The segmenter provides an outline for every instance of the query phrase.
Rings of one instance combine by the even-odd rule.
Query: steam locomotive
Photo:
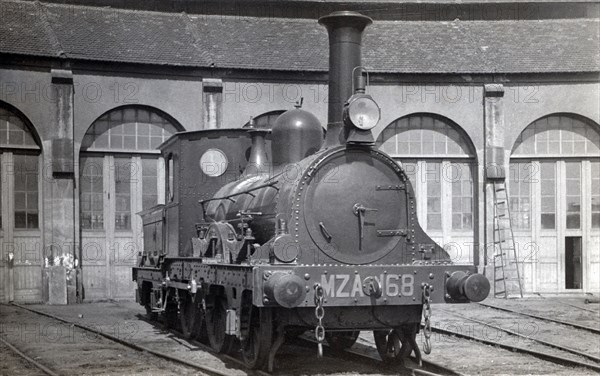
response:
[[[132,275],[137,284],[137,300],[152,318],[162,315],[167,323],[180,326],[184,337],[203,337],[216,352],[227,353],[237,344],[248,367],[273,369],[275,354],[288,334],[314,330],[320,354],[325,340],[334,350],[352,347],[361,330],[372,330],[378,352],[385,362],[401,361],[414,352],[418,360],[422,356],[416,341],[423,315],[426,339],[431,303],[481,301],[487,297],[491,285],[475,266],[453,265],[448,254],[424,232],[417,221],[414,190],[401,166],[374,146],[372,130],[380,119],[380,107],[366,91],[365,73],[361,65],[361,33],[373,20],[356,12],[335,12],[318,20],[328,29],[330,54],[328,124],[325,138],[318,118],[298,107],[279,115],[272,129],[218,129],[177,133],[159,147],[166,162],[166,203],[142,212],[144,247]]]

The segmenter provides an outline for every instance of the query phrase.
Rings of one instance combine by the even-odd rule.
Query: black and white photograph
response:
[[[0,0],[0,376],[76,375],[343,376],[600,375],[600,0]]]

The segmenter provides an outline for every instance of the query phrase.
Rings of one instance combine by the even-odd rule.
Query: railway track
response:
[[[137,351],[144,352],[175,363],[198,370],[205,374],[212,375],[230,375],[229,372],[213,368],[159,351],[118,337],[93,327],[75,322],[56,315],[18,304],[12,304],[12,306],[64,323],[103,337]],[[429,361],[423,361],[424,368],[412,367],[404,369],[391,368],[387,366],[383,366],[383,362],[377,357],[361,353],[355,350],[347,350],[344,354],[327,351],[326,358],[339,360],[340,356],[344,359],[371,365],[375,370],[379,370],[383,367],[392,374],[402,373],[407,374],[428,376],[451,375],[460,375],[459,373]],[[255,370],[249,370],[241,360],[232,355],[220,354],[215,354],[210,347],[196,340],[185,340],[199,349],[212,354],[228,363],[233,363],[249,375],[270,376],[271,374],[263,371]],[[38,365],[46,369],[40,368],[46,375],[55,376],[56,372],[42,365],[24,354],[20,353],[19,356],[25,356],[27,360],[37,367]],[[183,339],[182,333],[174,329],[169,329],[168,332],[177,337]],[[138,318],[154,326],[161,323],[149,321],[138,315]]]
[[[433,376],[440,376],[444,375],[455,376],[462,376],[462,374],[444,366],[430,361],[423,360],[422,363],[426,369],[422,369],[415,365],[400,370],[396,368],[396,372],[407,372],[412,375]],[[370,363],[377,368],[384,367],[390,371],[394,371],[394,368],[386,365],[378,357],[368,355],[352,349],[348,349],[341,353],[330,350],[325,351],[324,355],[329,358],[334,359],[342,355],[347,360],[355,361],[359,358]],[[187,341],[197,346],[203,350],[212,353],[213,351],[209,346],[196,340],[189,340]],[[304,342],[307,349],[309,344],[313,346],[318,342],[309,337],[303,336],[296,339]],[[245,367],[242,361],[230,355],[222,354],[216,354],[223,358],[237,363]],[[258,375],[265,376],[272,375],[267,372],[254,370],[253,372]],[[182,337],[182,333],[170,328],[170,332]],[[326,350],[329,346],[325,343],[324,346]],[[416,361],[413,357],[412,359],[416,365]],[[144,318],[141,319],[148,321]],[[315,349],[311,347],[311,350]]]
[[[600,329],[567,321],[557,319],[514,310],[508,309],[510,308],[498,307],[499,306],[479,302],[481,303],[475,303],[481,306],[497,310],[511,313],[544,321],[551,322],[583,330],[597,334],[600,334]]]
[[[7,341],[0,337],[0,342],[10,349],[12,352],[25,361],[39,370],[43,373],[49,376],[60,376],[52,370],[42,364],[34,359],[28,356],[17,348],[11,344]]]
[[[410,364],[403,367],[399,365],[387,365],[377,356],[373,356],[360,351],[354,348],[347,349],[341,352],[333,352],[325,342],[324,344],[325,351],[324,355],[332,357],[338,356],[350,360],[355,361],[359,358],[366,362],[372,363],[375,366],[391,372],[403,372],[414,375],[431,376],[438,376],[442,375],[451,376],[461,376],[463,375],[459,372],[441,364],[422,359],[422,367],[418,366],[414,357],[409,358]],[[297,339],[304,342],[306,346],[315,346],[317,343],[315,339],[307,336],[302,336]]]
[[[470,321],[508,334],[514,336],[526,339],[543,345],[549,347],[574,354],[587,359],[600,363],[600,358],[596,356],[568,347],[547,341],[536,338],[532,336],[523,334],[516,331],[507,329],[500,326],[491,324],[491,323],[476,319],[464,315],[437,308],[446,313],[453,315],[462,319]]]
[[[104,332],[100,330],[64,319],[58,316],[54,315],[21,305],[13,303],[11,305],[30,312],[67,324],[74,326],[78,328],[103,337],[117,343],[137,351],[144,352],[175,363],[198,370],[208,375],[223,376],[230,376],[230,374],[223,371],[171,355],[131,342]],[[49,375],[58,375],[48,368],[45,372]],[[13,351],[18,350],[8,343],[6,343]],[[26,359],[31,362],[36,362],[32,359]],[[21,356],[27,356],[24,354],[19,354]],[[39,365],[33,364],[37,367]]]
[[[511,345],[483,338],[479,336],[467,334],[457,331],[442,328],[438,326],[432,325],[432,332],[469,340],[515,352],[525,354],[560,365],[572,367],[579,367],[598,372],[600,372],[600,365],[597,363],[594,364],[566,357],[519,346]],[[460,318],[469,320],[487,326],[493,327],[497,330],[508,332],[507,330],[496,326],[463,316]],[[585,354],[586,359],[593,356],[586,354]],[[553,346],[545,345],[549,347],[559,347],[553,344]],[[531,338],[527,338],[530,340],[535,340]],[[583,354],[578,354],[579,356],[583,356]],[[566,351],[563,347],[562,351]],[[597,358],[593,357],[595,361]]]
[[[320,364],[335,368],[330,359],[336,359],[346,362],[346,368],[352,368],[350,361],[363,365],[363,369],[375,369],[379,373],[433,376],[440,375],[460,375],[460,373],[446,366],[425,360],[421,369],[414,363],[406,368],[391,367],[383,364],[377,355],[374,355],[373,346],[369,341],[363,341],[353,348],[342,353],[334,352],[326,349],[326,361],[320,362]],[[229,375],[232,370],[231,366],[225,370],[216,369],[152,349],[145,346],[127,341],[83,324],[77,323],[75,318],[70,320],[25,306],[13,305],[19,308],[65,323],[107,338],[130,348],[150,354],[186,367],[192,368],[211,375]],[[511,351],[515,351],[544,360],[552,364],[559,364],[572,367],[580,367],[600,373],[598,358],[587,357],[594,363],[580,361],[523,347],[504,344],[433,326],[433,331],[442,335],[458,337],[494,346]],[[231,355],[214,354],[208,346],[197,341],[181,341],[182,337],[181,333],[175,330],[170,330],[169,339],[193,345],[191,348],[201,350],[214,355],[237,368],[248,374],[265,376],[271,374],[261,371],[248,371],[242,361]],[[279,360],[286,364],[289,359],[289,352],[293,353],[292,361],[296,360],[303,355],[296,354],[293,345],[288,350],[288,357],[283,354]],[[315,342],[307,339],[305,347],[315,351]],[[287,369],[275,370],[274,374],[286,374]],[[464,320],[470,318],[450,313]],[[42,370],[45,374],[52,375],[54,371],[49,368],[50,374]],[[152,322],[154,328],[160,323]],[[536,340],[531,337],[527,340]],[[583,354],[572,353],[579,356]]]
[[[215,353],[213,349],[209,346],[197,340],[186,339],[184,340],[196,346],[200,349],[204,351],[208,352],[222,359],[236,364],[242,368],[246,370],[251,374],[259,376],[268,376],[272,374],[261,370],[249,370],[242,360],[236,358],[236,357],[226,354],[221,354]],[[182,339],[184,339],[183,333],[177,330],[171,328],[166,330],[171,333],[175,335]],[[153,322],[142,316],[138,316],[139,319],[153,325],[157,324],[157,322]]]

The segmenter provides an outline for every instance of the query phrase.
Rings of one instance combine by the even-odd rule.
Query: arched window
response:
[[[81,229],[104,229],[106,225],[105,218],[108,212],[116,230],[131,230],[131,217],[138,211],[156,205],[159,199],[159,180],[164,180],[164,163],[159,157],[157,147],[177,131],[174,121],[159,111],[144,107],[125,107],[108,112],[96,120],[90,127],[83,140],[81,150],[81,202]],[[114,210],[105,207],[103,192],[109,192],[114,189],[115,204]],[[137,205],[138,200],[141,205]]]
[[[457,124],[446,118],[433,114],[420,113],[407,116],[394,121],[382,131],[377,140],[377,144],[381,150],[389,154],[401,164],[411,180],[417,199],[417,210],[421,225],[441,243],[446,243],[457,237],[473,236],[474,220],[475,155],[469,140]]]
[[[267,129],[271,129],[273,126],[275,121],[281,114],[285,112],[285,110],[276,110],[265,113],[253,118],[254,124],[254,128]],[[243,128],[247,128],[251,125],[249,120],[247,123],[243,125]]]
[[[537,266],[539,278],[531,277],[538,284],[536,291],[554,291],[568,289],[596,290],[600,288],[597,261],[600,242],[600,126],[589,119],[573,114],[559,113],[543,117],[528,125],[521,133],[514,144],[510,161],[509,182],[510,205],[517,242],[524,244],[532,243],[538,245],[534,260],[544,260]]]
[[[415,114],[397,120],[384,129],[378,139],[378,144],[381,150],[394,157],[402,158],[420,156],[426,158],[439,158],[443,156],[454,158],[472,158],[473,153],[465,137],[459,133],[456,125],[448,119],[430,114]]]
[[[127,276],[135,263],[137,255],[143,248],[142,221],[136,213],[165,202],[165,163],[157,147],[182,128],[169,116],[153,108],[138,106],[129,106],[115,109],[101,116],[90,126],[82,142],[80,158],[80,220],[83,255],[82,265],[86,277],[83,281],[87,299],[132,299],[133,283]]]
[[[28,121],[14,109],[0,104],[0,190],[4,193],[0,199],[0,228],[2,224],[2,217],[11,217],[10,225],[16,229],[35,229],[39,228],[39,157],[41,151]],[[13,205],[9,206],[1,199],[13,201]]]
[[[564,216],[567,229],[581,228],[582,192],[582,181],[586,179],[586,167],[589,163],[589,178],[592,184],[590,209],[592,227],[600,229],[600,188],[597,184],[598,159],[600,155],[600,133],[595,125],[587,119],[569,114],[557,114],[544,117],[532,123],[520,134],[512,150],[510,174],[511,196],[511,208],[516,215],[515,227],[522,230],[529,230],[532,225],[532,198],[536,184],[540,181],[541,206],[537,209],[540,219],[542,229],[556,229],[556,206],[557,189],[561,187],[562,194],[566,199]],[[557,188],[560,173],[562,182]]]

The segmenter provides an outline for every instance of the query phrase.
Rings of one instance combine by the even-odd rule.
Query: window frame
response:
[[[99,158],[103,165],[103,192],[102,196],[103,228],[99,229],[81,227],[84,232],[105,232],[109,230],[117,234],[135,232],[136,213],[144,206],[144,170],[142,161],[151,160],[156,164],[157,180],[155,186],[156,205],[162,202],[160,185],[158,179],[165,178],[164,173],[160,171],[160,166],[165,166],[160,150],[150,148],[159,145],[178,132],[181,126],[168,116],[160,111],[142,106],[127,106],[113,109],[100,117],[90,125],[84,139],[80,154],[80,161],[85,158]],[[161,140],[153,145],[150,137],[148,144],[148,149],[139,149],[140,125],[149,124],[147,136],[152,137],[153,127],[161,129]],[[128,200],[129,216],[127,227],[120,227],[117,222],[120,207],[118,202],[119,196]],[[124,177],[119,176],[119,163],[125,163],[131,165],[130,178],[126,181],[119,181]],[[133,148],[123,148],[126,136],[135,138]],[[121,138],[122,142],[115,149],[110,148],[112,136]],[[96,140],[99,136],[106,139],[106,147],[96,147]],[[131,132],[123,128],[128,124],[135,123],[135,130]],[[134,114],[135,121],[131,122],[126,121],[126,114]],[[97,122],[105,122],[101,127],[102,132],[97,132]],[[111,204],[107,205],[106,192],[111,194]],[[116,192],[121,188],[125,189],[121,194]],[[87,192],[80,191],[80,205],[82,195]],[[139,119],[146,119],[149,123],[144,123]],[[106,221],[112,221],[109,227]],[[80,216],[82,211],[80,206]],[[156,123],[152,122],[157,119]]]
[[[39,139],[33,125],[16,109],[4,103],[0,103],[0,140],[2,139],[1,134],[5,132],[5,142],[0,143],[0,188],[2,192],[0,199],[0,230],[3,235],[8,226],[14,231],[21,233],[41,230],[41,223],[43,219],[42,190],[42,152]],[[35,165],[35,169],[25,171],[25,190],[16,190],[18,176],[22,169],[18,167],[16,159],[21,158],[31,158]],[[24,211],[25,215],[25,227],[17,227],[17,214]],[[17,193],[23,193],[25,209],[17,209]],[[29,213],[34,213],[37,217],[35,227],[28,227]],[[21,133],[21,142],[11,142],[12,133]],[[35,176],[35,190],[30,189],[28,176]],[[27,206],[32,194],[36,202],[34,209]],[[4,201],[11,200],[10,204]],[[6,214],[9,218],[4,218]],[[6,226],[1,222],[5,222]]]

